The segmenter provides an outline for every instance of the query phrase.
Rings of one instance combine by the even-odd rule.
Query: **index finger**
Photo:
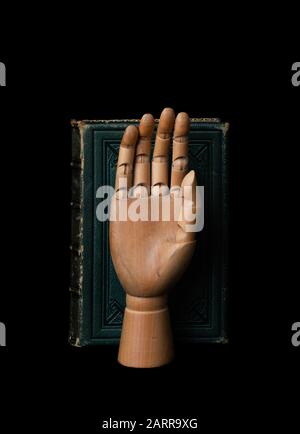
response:
[[[182,112],[177,115],[175,122],[173,142],[172,164],[171,177],[171,188],[180,188],[183,179],[188,171],[188,136],[190,125],[190,120],[188,114],[184,112]]]

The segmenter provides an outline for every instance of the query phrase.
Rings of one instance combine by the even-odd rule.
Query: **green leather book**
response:
[[[125,299],[125,295],[114,269],[110,255],[108,235],[108,222],[99,222],[96,217],[96,208],[100,201],[96,196],[97,188],[102,185],[114,185],[119,144],[123,133],[128,124],[138,124],[138,120],[122,120],[106,121],[72,121],[72,212],[71,273],[70,293],[71,301],[69,342],[76,346],[112,344],[119,343]],[[204,185],[204,228],[198,235],[197,247],[188,271],[169,294],[170,311],[175,340],[186,342],[226,342],[227,244],[227,216],[228,212],[227,189],[227,138],[228,124],[214,119],[192,119],[189,144],[189,161],[190,169],[196,170],[198,185]]]

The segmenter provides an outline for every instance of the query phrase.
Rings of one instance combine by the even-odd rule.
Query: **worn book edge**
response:
[[[71,244],[70,248],[71,256],[71,275],[70,296],[70,316],[69,339],[70,344],[77,346],[82,346],[80,341],[83,310],[83,225],[83,173],[84,159],[82,126],[72,124],[72,158],[71,162],[72,174],[72,192],[71,211],[72,219],[71,224],[72,228],[71,233]]]
[[[103,119],[99,120],[90,120],[86,119],[84,120],[80,120],[72,119],[71,121],[71,125],[74,126],[80,126],[81,124],[85,124],[106,123],[117,123],[136,122],[140,122],[140,119],[136,119],[130,118],[132,119],[113,119],[107,120]],[[208,118],[202,117],[204,118],[190,118],[190,121],[193,122],[221,123],[221,119],[216,117],[211,118],[207,117]],[[160,119],[155,119],[155,122],[158,123]]]
[[[71,119],[71,126],[74,128],[84,129],[86,126],[96,124],[131,123],[139,123],[141,119],[117,119],[103,120],[105,119],[99,120],[81,120]],[[229,128],[229,122],[222,122],[220,118],[215,117],[209,118],[204,117],[202,118],[190,118],[190,122],[192,123],[215,124],[213,125],[219,124],[220,128],[223,132],[224,136],[226,136]],[[159,119],[155,119],[155,124],[158,124]]]

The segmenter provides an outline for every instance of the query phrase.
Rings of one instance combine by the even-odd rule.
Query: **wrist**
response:
[[[168,309],[167,304],[167,294],[154,297],[137,297],[126,294],[126,305],[123,322],[119,351],[118,360],[121,364],[130,367],[143,368],[158,367],[169,363],[173,357],[173,342]]]
[[[166,293],[160,296],[150,297],[141,297],[133,296],[129,294],[126,294],[126,308],[133,311],[140,312],[145,312],[158,311],[162,309],[167,309],[167,304],[168,298]]]

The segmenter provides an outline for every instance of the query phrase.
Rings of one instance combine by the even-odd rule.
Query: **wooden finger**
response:
[[[190,226],[195,223],[196,201],[196,186],[197,182],[195,173],[192,169],[184,178],[182,182],[181,187],[183,199],[182,205],[178,222],[179,228],[176,235],[176,242],[182,242],[193,241],[197,234],[186,229]]]
[[[151,138],[153,133],[154,125],[154,117],[150,114],[145,114],[142,118],[140,122],[139,129],[139,137],[138,142],[136,148],[135,156],[134,177],[134,196],[139,195],[142,190],[140,187],[144,187],[149,194],[150,186],[150,162],[151,142]]]
[[[138,130],[134,125],[129,125],[125,131],[120,145],[118,159],[116,177],[115,184],[115,188],[116,192],[127,190],[132,186],[133,169],[133,165],[135,154],[135,148],[138,137]]]
[[[184,178],[188,171],[188,135],[190,126],[190,122],[189,117],[187,113],[182,112],[177,115],[175,122],[173,142],[172,164],[171,177],[171,185],[172,191],[175,187],[179,189]]]
[[[156,138],[153,156],[152,165],[152,178],[151,180],[152,186],[161,186],[168,185],[168,159],[169,147],[171,139],[171,134],[174,126],[175,114],[172,108],[165,108],[161,114],[156,136]]]

